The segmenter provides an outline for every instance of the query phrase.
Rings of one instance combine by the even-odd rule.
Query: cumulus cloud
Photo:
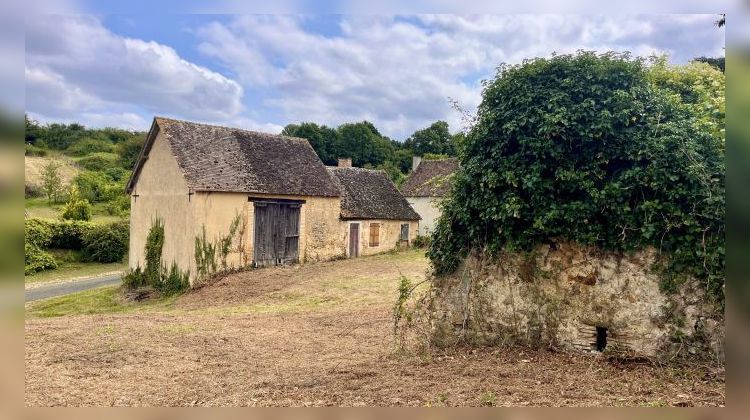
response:
[[[27,109],[37,113],[60,118],[70,117],[77,118],[86,113],[90,115],[112,115],[112,109],[127,107],[140,107],[144,113],[180,115],[187,118],[227,119],[237,116],[242,110],[243,89],[240,84],[220,74],[182,59],[173,48],[157,43],[119,36],[106,29],[96,18],[84,16],[39,16],[27,20],[26,49]],[[111,111],[102,113],[102,108]]]
[[[215,22],[198,29],[197,34],[202,40],[199,50],[230,68],[248,91],[262,93],[264,107],[279,108],[286,122],[313,121],[334,125],[367,118],[389,135],[402,138],[438,119],[448,120],[453,130],[459,129],[461,116],[450,107],[449,97],[466,109],[474,110],[481,100],[480,79],[490,77],[499,63],[519,63],[525,58],[573,52],[579,49],[629,51],[635,55],[670,54],[674,61],[684,62],[697,55],[722,55],[723,35],[712,25],[715,15],[674,16],[488,15],[422,15],[410,17],[345,16],[334,34],[325,35],[308,29],[308,18],[297,16],[249,16],[238,16],[228,23]]]

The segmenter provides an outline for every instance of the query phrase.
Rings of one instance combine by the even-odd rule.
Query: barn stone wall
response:
[[[239,267],[253,260],[254,221],[255,217],[253,203],[248,201],[249,198],[304,200],[300,212],[300,230],[299,253],[301,262],[326,260],[342,256],[345,251],[339,228],[340,197],[318,197],[237,193],[207,192],[196,194],[196,224],[199,230],[201,225],[205,224],[208,238],[212,240],[226,234],[234,217],[239,214],[245,221],[245,258],[238,252],[232,252],[226,261],[230,267]]]
[[[665,295],[660,288],[659,274],[650,269],[656,256],[653,250],[627,255],[606,252],[569,243],[541,246],[530,254],[506,254],[492,259],[475,252],[454,275],[435,280],[429,296],[427,311],[434,344],[442,347],[453,345],[462,340],[473,344],[490,345],[517,343],[539,347],[593,351],[598,348],[597,338],[607,337],[604,352],[653,357],[665,357],[679,351],[714,355],[723,358],[724,327],[723,316],[715,306],[706,302],[697,284],[688,284],[676,295]]]
[[[142,169],[136,185],[131,195],[129,261],[129,266],[133,268],[145,266],[145,245],[147,236],[153,221],[157,216],[163,220],[165,237],[162,258],[166,265],[174,261],[182,268],[190,268],[194,265],[193,256],[195,228],[194,223],[195,218],[194,207],[189,200],[187,184],[176,160],[162,134],[158,133]]]

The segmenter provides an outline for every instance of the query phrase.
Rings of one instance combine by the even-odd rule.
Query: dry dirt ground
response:
[[[648,363],[614,362],[590,354],[571,354],[515,348],[462,348],[446,351],[433,350],[415,354],[396,350],[392,327],[392,311],[400,272],[416,281],[424,277],[428,264],[419,252],[412,251],[351,260],[312,264],[300,267],[266,269],[231,275],[211,286],[185,295],[168,305],[122,313],[26,319],[25,328],[25,401],[27,406],[178,406],[189,405],[260,406],[312,406],[335,405],[353,406],[532,405],[551,406],[692,405],[723,405],[725,400],[724,372],[708,366],[657,366]]]

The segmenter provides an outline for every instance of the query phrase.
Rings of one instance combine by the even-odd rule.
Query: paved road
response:
[[[120,283],[122,275],[118,273],[100,277],[54,284],[32,288],[25,291],[25,302],[52,297],[59,296],[81,291]]]

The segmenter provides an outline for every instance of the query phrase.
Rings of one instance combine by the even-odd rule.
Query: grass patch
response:
[[[127,263],[92,263],[69,261],[63,261],[56,255],[60,264],[58,268],[54,270],[49,270],[25,276],[25,283],[38,283],[60,281],[78,278],[93,277],[107,273],[119,271],[124,272],[127,268]]]
[[[26,198],[24,202],[26,214],[30,218],[35,218],[51,220],[61,220],[63,210],[65,203],[50,204],[46,198]],[[104,224],[122,220],[122,216],[112,215],[108,214],[107,207],[108,203],[94,203],[92,206],[91,223]]]
[[[177,296],[173,296],[159,299],[150,300],[146,302],[130,302],[123,299],[119,286],[109,286],[90,290],[84,291],[63,296],[36,301],[26,305],[26,316],[42,318],[81,315],[106,314],[157,310],[162,311],[171,309]]]

